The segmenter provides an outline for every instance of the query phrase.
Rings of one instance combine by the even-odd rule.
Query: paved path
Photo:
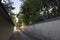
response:
[[[18,33],[20,32],[13,32],[10,37],[9,40],[22,40],[22,38],[20,34]]]
[[[9,39],[10,40],[45,40],[43,39],[39,39],[30,35],[26,33],[24,33],[20,31],[16,32],[13,32]]]

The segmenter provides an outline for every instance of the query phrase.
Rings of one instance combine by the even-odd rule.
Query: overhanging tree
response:
[[[26,15],[25,19],[27,20],[26,23],[28,21],[29,24],[31,20],[33,23],[34,23],[40,19],[41,20],[40,18],[44,19],[44,20],[49,17],[51,18],[51,17],[55,16],[59,16],[60,14],[59,9],[60,11],[60,7],[59,3],[60,5],[60,0],[28,0],[24,1],[24,3],[21,8],[22,8],[23,13]],[[52,7],[52,11],[53,9],[54,11],[53,10],[51,14],[49,11]],[[43,10],[43,15],[40,14],[40,12],[42,12]],[[55,11],[56,11],[56,12],[55,13]],[[37,14],[37,12],[38,12],[38,13]],[[53,15],[54,14],[56,15]],[[44,15],[45,15],[45,16],[44,17]],[[49,16],[48,17],[48,15],[49,15]],[[43,16],[43,17],[42,18],[42,16]]]

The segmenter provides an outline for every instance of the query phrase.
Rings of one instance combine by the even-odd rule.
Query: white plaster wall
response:
[[[51,38],[53,40],[60,40],[60,20],[53,20],[55,21],[51,21],[42,23],[35,24],[30,26],[27,26],[26,30],[27,28],[27,31],[29,31],[33,33],[35,33],[39,35],[43,36],[47,38]],[[31,26],[32,26],[32,27],[31,28]],[[30,31],[30,30],[31,30],[32,31]]]

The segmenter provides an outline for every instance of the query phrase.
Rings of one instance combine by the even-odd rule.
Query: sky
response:
[[[14,5],[12,6],[16,8],[13,10],[12,11],[13,13],[18,14],[18,13],[20,10],[20,9],[22,2],[19,0],[13,0],[11,1],[15,3],[11,4]]]
[[[20,8],[22,4],[22,1],[20,0],[9,0],[13,2],[12,6],[16,8],[13,10],[12,11],[13,13],[18,14],[21,8]],[[2,0],[2,3],[4,3],[4,0]],[[6,2],[8,1],[6,0],[5,0]]]
[[[12,2],[15,2],[11,5],[16,8],[15,9],[11,11],[15,14],[18,14],[21,8],[20,8],[22,4],[23,3],[19,0],[12,0]],[[16,22],[18,22],[18,18],[16,16]]]

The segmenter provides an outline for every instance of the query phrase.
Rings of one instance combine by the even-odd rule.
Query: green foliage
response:
[[[22,10],[22,13],[21,12],[18,14],[19,21],[21,25],[21,23],[24,23],[25,25],[30,25],[30,24],[33,24],[42,20],[45,20],[50,18],[56,17],[60,15],[60,12],[59,11],[60,11],[60,5],[59,5],[60,4],[60,1],[59,0],[26,0],[26,1],[24,1],[23,5],[21,6],[22,9],[21,10]],[[52,8],[51,13],[49,11]],[[43,12],[43,14],[40,13]],[[21,15],[22,14],[22,15]]]
[[[22,25],[22,23],[27,24],[26,21],[25,17],[26,19],[26,15],[22,12],[20,12],[17,16],[19,20],[18,23]]]
[[[10,14],[11,10],[13,10],[15,8],[12,6],[13,2],[11,2],[11,0],[6,0],[7,1],[3,0],[4,2],[3,4],[4,4],[4,7],[6,8],[7,11],[8,11]],[[8,2],[7,2],[8,1]]]
[[[16,14],[12,13],[11,12],[10,16],[12,20],[16,27],[17,24],[16,21]]]
[[[6,9],[8,13],[11,13],[9,14],[12,20],[16,27],[17,24],[16,23],[16,15],[14,13],[13,14],[11,10],[13,10],[15,8],[11,5],[14,3],[10,1],[12,0],[3,0],[4,4],[3,2],[5,9]]]

